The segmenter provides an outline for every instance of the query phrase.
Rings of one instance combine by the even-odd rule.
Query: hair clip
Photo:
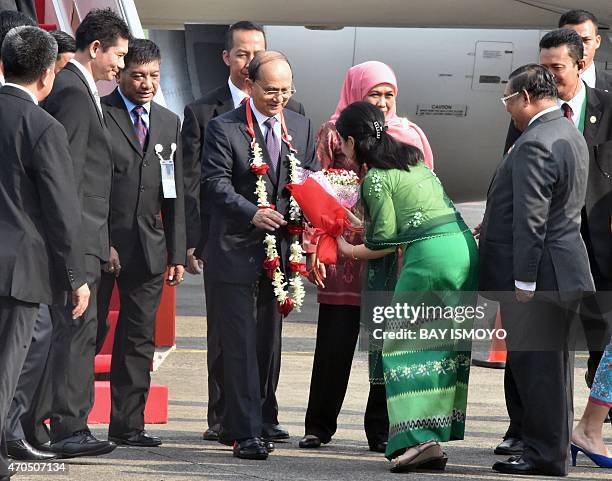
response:
[[[373,125],[374,125],[376,132],[376,138],[379,139],[381,138],[381,134],[383,130],[383,129],[379,123],[378,121],[374,121]]]

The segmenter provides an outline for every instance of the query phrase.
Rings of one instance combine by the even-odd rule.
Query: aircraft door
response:
[[[507,42],[477,41],[475,49],[474,72],[472,82],[472,89],[476,91],[492,91],[496,92],[503,91],[505,85],[512,70],[513,53],[514,49],[513,43]]]

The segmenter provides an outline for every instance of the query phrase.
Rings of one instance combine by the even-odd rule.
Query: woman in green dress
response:
[[[336,123],[345,156],[369,167],[361,191],[366,217],[365,243],[357,246],[348,244],[342,237],[338,238],[338,250],[341,255],[368,260],[368,278],[366,288],[371,291],[393,289],[393,304],[405,302],[414,306],[460,307],[477,289],[477,247],[470,230],[445,194],[440,181],[424,163],[421,151],[415,147],[395,141],[385,130],[383,114],[376,108],[364,102],[355,102],[343,111]],[[420,339],[384,339],[382,347],[382,365],[386,388],[390,427],[386,457],[393,462],[392,472],[420,469],[444,469],[447,459],[439,443],[463,438],[464,433],[470,360],[470,345],[447,337],[436,341]],[[386,320],[385,333],[418,327],[435,328],[465,328],[464,317],[444,318],[434,316],[430,319],[420,318],[416,324],[406,319]],[[403,254],[403,264],[398,277],[397,264],[400,250]]]

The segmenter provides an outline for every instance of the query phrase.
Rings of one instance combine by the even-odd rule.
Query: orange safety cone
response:
[[[488,358],[485,360],[473,358],[471,363],[475,366],[497,369],[505,369],[507,354],[505,340],[494,338],[492,341]],[[495,329],[498,330],[502,329],[502,323],[499,309],[498,308],[495,324]]]

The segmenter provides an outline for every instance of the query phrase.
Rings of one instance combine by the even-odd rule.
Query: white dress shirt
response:
[[[580,76],[583,81],[591,88],[595,88],[596,82],[596,71],[594,61],[587,69],[582,72]]]
[[[581,81],[579,84],[580,89],[576,95],[571,99],[569,101],[565,101],[561,99],[557,99],[557,104],[560,108],[565,102],[571,107],[572,111],[572,120],[575,126],[578,128],[583,106],[586,99],[586,89]]]
[[[263,114],[257,110],[252,99],[249,100],[249,101],[253,114],[254,114],[260,129],[265,139],[267,133],[268,127],[264,124],[270,117]],[[281,147],[280,143],[282,142],[281,138],[282,130],[281,122],[281,118],[280,113],[274,116],[277,121],[274,126],[274,131],[277,137],[279,144],[279,152]]]
[[[234,108],[238,108],[241,104],[244,98],[248,98],[249,95],[234,85],[230,77],[228,80],[228,84],[232,97],[233,102],[234,104]]]
[[[100,113],[102,113],[102,110],[100,98],[96,84],[95,80],[90,72],[79,62],[74,58],[68,61],[72,64],[75,65],[84,76],[87,82],[89,89],[95,100]]]
[[[536,282],[527,282],[515,280],[515,287],[519,289],[532,292],[536,290]],[[557,105],[543,110],[539,112],[530,119],[528,125],[530,125],[536,120],[546,114],[554,111],[560,109]]]

